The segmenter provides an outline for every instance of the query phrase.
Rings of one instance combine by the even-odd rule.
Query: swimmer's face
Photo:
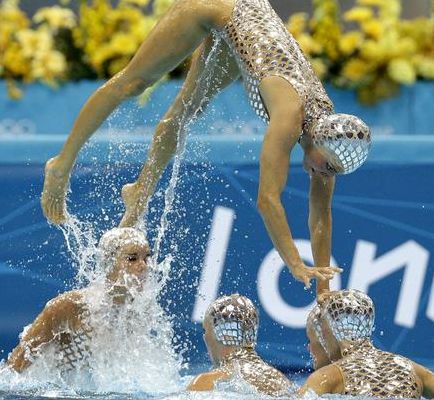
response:
[[[216,339],[212,326],[208,318],[204,318],[203,327],[204,331],[203,338],[207,348],[210,358],[214,365],[218,365],[220,360],[220,353],[219,348],[220,348],[219,344]]]
[[[331,177],[335,175],[340,172],[341,168],[336,164],[326,152],[316,146],[312,145],[305,148],[303,165],[306,172],[310,175],[315,174],[319,174],[326,177]]]
[[[313,366],[315,370],[316,370],[331,363],[325,350],[319,341],[316,334],[313,329],[308,328],[307,331],[308,340],[309,340],[308,348],[310,352],[313,359]]]
[[[141,245],[132,243],[134,244],[127,244],[121,247],[117,253],[115,263],[113,268],[107,277],[110,281],[115,282],[125,281],[126,284],[125,278],[129,278],[128,281],[136,281],[137,283],[141,283],[145,280],[149,266],[151,253],[148,245]]]
[[[323,319],[321,321],[321,328],[323,335],[324,340],[327,347],[326,351],[327,351],[329,357],[332,362],[339,360],[342,356],[339,344],[334,335],[327,320]]]

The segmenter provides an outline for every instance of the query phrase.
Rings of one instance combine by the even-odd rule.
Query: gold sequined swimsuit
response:
[[[237,372],[240,373],[242,378],[259,392],[265,394],[272,396],[283,396],[295,392],[295,386],[279,371],[264,362],[252,348],[241,348],[227,356],[223,360],[220,367],[230,376]]]
[[[417,376],[410,361],[401,356],[376,349],[369,341],[365,341],[346,352],[343,358],[335,363],[342,373],[344,384],[344,395],[360,395],[373,396],[383,398],[421,398],[422,394],[422,390]]]
[[[303,131],[309,128],[309,124],[323,114],[329,114],[333,112],[333,105],[320,81],[295,40],[271,6],[267,0],[235,0],[235,4],[231,19],[225,27],[219,34],[225,39],[232,51],[238,63],[249,98],[250,103],[256,112],[266,123],[270,120],[259,91],[259,86],[262,79],[269,76],[279,76],[287,80],[298,93],[304,104],[305,112],[305,120],[303,126]]]

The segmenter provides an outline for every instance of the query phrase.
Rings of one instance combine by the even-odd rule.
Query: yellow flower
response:
[[[57,6],[51,7],[46,7],[39,9],[33,17],[33,21],[38,24],[45,23],[49,26],[54,29],[67,28],[73,28],[76,24],[76,18],[74,13],[69,9]]]
[[[153,7],[154,15],[158,18],[159,18],[166,13],[171,6],[173,4],[174,0],[154,0]]]
[[[406,59],[394,59],[389,62],[387,70],[389,77],[396,82],[401,84],[410,85],[414,83],[416,79],[416,73],[415,69],[411,63],[411,62]]]
[[[18,43],[11,43],[11,44],[3,55],[3,63],[5,70],[6,70],[15,77],[20,77],[25,78],[29,76],[30,72],[30,67],[29,63],[27,59],[24,55],[22,50]]]
[[[30,29],[25,29],[17,32],[16,36],[20,45],[21,45],[23,53],[25,57],[32,57],[36,53],[41,52],[45,52],[51,50],[53,43],[53,39],[49,32],[42,30],[35,31]]]
[[[314,58],[310,60],[310,61],[315,72],[320,79],[324,79],[328,72],[328,68],[322,59],[318,58]]]
[[[382,46],[378,42],[371,40],[366,40],[362,45],[360,53],[362,57],[374,62],[379,63],[383,62],[388,56],[388,51]]]
[[[288,21],[287,25],[287,29],[296,37],[303,33],[306,28],[308,15],[305,13],[299,12],[301,13],[296,13],[291,16]]]
[[[134,54],[137,49],[137,45],[136,41],[132,39],[130,34],[121,32],[114,35],[110,43],[107,44],[108,48],[109,46],[113,52],[120,55],[130,55]]]
[[[357,0],[357,4],[363,6],[378,6],[376,7],[383,6],[385,2],[390,0]]]
[[[365,7],[355,7],[347,11],[344,15],[344,19],[347,21],[352,22],[362,22],[370,19],[373,18],[373,13],[372,9]]]
[[[150,1],[151,0],[121,0],[120,3],[120,5],[124,6],[133,5],[141,7],[144,7],[148,5]]]
[[[363,36],[361,32],[357,31],[350,31],[342,36],[340,39],[339,43],[339,47],[341,51],[344,55],[349,55],[359,48],[363,40]]]
[[[297,39],[298,42],[300,46],[304,53],[308,55],[315,54],[319,54],[322,50],[322,46],[314,39],[310,35],[306,34],[301,34]]]
[[[400,38],[394,47],[392,52],[391,52],[394,56],[403,58],[407,58],[412,56],[417,50],[417,46],[416,42],[412,39],[408,37],[403,37],[405,38]]]
[[[131,57],[120,57],[122,58],[117,58],[110,62],[108,69],[109,75],[112,76],[116,74],[125,68],[129,62],[130,58]]]
[[[62,78],[65,72],[67,67],[65,58],[63,54],[55,50],[51,50],[43,53],[42,52],[37,55],[33,61],[32,66],[32,74],[34,79],[38,79],[48,81],[52,81],[59,78]]]
[[[366,78],[367,74],[371,72],[371,65],[364,60],[357,58],[353,58],[344,65],[342,73],[343,77],[352,82],[357,83],[361,81]]]
[[[373,19],[371,20],[363,21],[361,24],[362,30],[369,36],[377,40],[382,36],[384,27],[383,26],[381,22],[377,19]]]
[[[400,0],[386,0],[380,8],[380,18],[382,18],[388,20],[395,20],[399,19],[401,12],[401,4]]]
[[[421,57],[416,57],[414,61],[416,66],[417,72],[421,77],[427,79],[434,80],[434,57],[430,57],[420,56]]]

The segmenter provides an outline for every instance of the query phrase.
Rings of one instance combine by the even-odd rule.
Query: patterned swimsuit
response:
[[[267,0],[235,0],[235,6],[230,21],[219,34],[226,42],[231,49],[238,63],[249,98],[250,103],[260,118],[265,122],[269,122],[269,117],[259,91],[261,80],[269,76],[280,76],[289,82],[299,95],[304,105],[305,111],[305,118],[302,131],[309,129],[310,123],[321,115],[333,113],[333,105],[320,81],[295,40],[271,6]]]
[[[384,398],[421,398],[422,392],[417,376],[410,361],[401,356],[376,349],[368,340],[347,351],[343,358],[334,364],[340,369],[343,378],[344,386],[344,393],[342,394],[357,396],[363,395]]]
[[[236,379],[236,374],[240,374],[242,379],[255,388],[258,392],[272,396],[284,396],[289,394],[295,392],[295,386],[279,371],[270,366],[263,361],[252,348],[240,348],[224,358],[221,364],[221,369],[231,377]]]

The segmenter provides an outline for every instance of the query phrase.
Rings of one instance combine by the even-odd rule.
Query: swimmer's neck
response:
[[[371,341],[369,339],[365,339],[363,340],[354,341],[344,340],[339,342],[339,346],[342,357],[344,357],[349,354],[358,349],[362,346],[373,346]]]
[[[222,346],[222,347],[219,353],[219,365],[232,358],[231,356],[235,355],[235,353],[246,351],[247,352],[255,352],[254,348],[248,347],[228,346]]]

